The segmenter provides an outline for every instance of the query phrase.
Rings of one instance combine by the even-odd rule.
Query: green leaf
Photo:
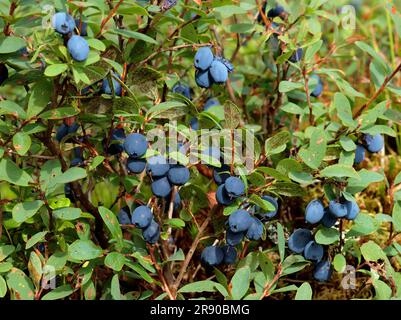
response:
[[[347,192],[354,194],[362,191],[373,184],[374,183],[380,182],[384,180],[384,175],[378,172],[369,171],[365,169],[363,169],[358,172],[358,178],[350,178],[348,181]]]
[[[294,90],[303,88],[305,86],[301,83],[296,83],[288,81],[281,81],[279,87],[279,91],[282,93],[286,93]]]
[[[336,271],[340,273],[343,273],[346,267],[346,261],[345,257],[341,254],[337,254],[334,258],[333,261],[333,265]]]
[[[224,19],[225,19],[234,15],[239,14],[243,14],[247,13],[247,10],[239,6],[233,5],[224,5],[214,9],[215,12],[219,13],[222,17]]]
[[[118,275],[119,274],[115,274],[112,279],[111,284],[111,294],[114,300],[122,300],[122,298],[120,289],[120,285]]]
[[[4,101],[0,101],[0,115],[6,114],[12,115],[19,118],[24,119],[28,118],[27,117],[27,115],[24,109],[23,109],[16,103],[12,101],[8,100],[2,100]]]
[[[34,300],[34,287],[32,282],[21,269],[13,268],[6,276],[7,285],[10,290],[11,294],[11,300]]]
[[[17,132],[13,137],[13,145],[15,150],[18,154],[23,156],[24,155],[27,153],[31,146],[32,141],[29,135],[23,132]]]
[[[349,101],[347,97],[341,93],[336,93],[334,97],[334,105],[337,111],[338,116],[342,122],[344,126],[348,127],[353,128],[356,126],[356,121],[354,120],[353,119],[351,106]]]
[[[29,183],[33,183],[33,181],[30,175],[23,170],[19,168],[16,164],[9,159],[8,158],[6,159],[2,159],[0,162],[0,181],[3,180],[10,182],[12,184],[20,186],[29,186]]]
[[[348,177],[358,179],[359,177],[358,173],[357,173],[353,167],[341,164],[336,164],[327,167],[320,172],[322,176],[330,178],[334,177],[341,178]]]
[[[340,143],[343,149],[348,152],[354,151],[356,149],[356,145],[352,139],[346,136],[344,136],[340,138]]]
[[[110,232],[112,236],[117,242],[120,248],[122,248],[123,244],[122,245],[123,241],[122,231],[116,215],[111,211],[108,209],[104,207],[99,207],[99,212],[105,224]]]
[[[54,65],[49,65],[45,70],[44,74],[49,77],[54,77],[64,72],[68,69],[68,65],[66,64],[52,64]]]
[[[315,241],[320,244],[327,245],[337,242],[340,238],[340,236],[339,231],[333,228],[329,228],[323,227],[319,229],[315,235]]]
[[[194,282],[183,286],[183,287],[178,290],[179,293],[186,293],[207,292],[216,292],[217,289],[224,297],[228,296],[228,293],[226,289],[219,283],[209,280],[203,280],[201,281]]]
[[[4,298],[5,294],[6,296],[7,290],[7,286],[6,282],[2,276],[0,274],[0,298]]]
[[[313,169],[318,169],[326,153],[327,142],[324,130],[319,128],[315,128],[312,132],[308,148],[303,147],[299,152],[299,155],[306,165]]]
[[[268,201],[264,200],[259,196],[255,194],[251,194],[248,200],[249,202],[254,204],[256,205],[264,211],[267,212],[271,212],[275,210],[275,208],[273,204]]]
[[[78,219],[81,215],[81,209],[79,208],[67,207],[65,208],[61,208],[53,211],[53,214],[56,218],[64,220],[73,220]]]
[[[231,281],[231,295],[234,300],[239,300],[243,297],[244,297],[247,292],[249,288],[250,282],[250,273],[251,275],[250,269],[248,266],[244,266],[246,267],[239,268],[235,273]]]
[[[346,235],[346,237],[363,236],[369,235],[370,234],[374,232],[379,226],[372,217],[367,214],[361,212],[357,215],[356,219],[355,219],[351,229]]]
[[[62,299],[71,295],[75,290],[72,289],[70,285],[65,285],[58,287],[44,295],[41,300],[55,300]]]
[[[279,223],[277,223],[277,228],[278,246],[281,263],[283,261],[285,257],[285,240],[284,231],[282,225]]]
[[[27,202],[19,203],[15,205],[12,211],[12,215],[14,220],[19,223],[23,223],[24,222],[35,215],[38,210],[43,206],[44,202],[41,200],[37,200],[35,201],[31,201]]]
[[[7,257],[15,251],[15,247],[12,245],[2,245],[4,246],[0,246],[0,262],[7,258]]]
[[[312,300],[312,296],[313,294],[312,289],[309,283],[308,282],[304,282],[297,290],[296,297],[295,295],[295,300]]]
[[[154,39],[145,34],[129,30],[125,29],[110,29],[112,30],[108,30],[108,32],[123,36],[123,37],[127,38],[131,38],[141,40],[150,43],[154,44],[158,44],[158,42]]]
[[[48,232],[49,231],[41,231],[43,232],[39,232],[34,235],[28,240],[26,244],[25,249],[28,249],[32,247],[38,243],[38,242],[42,242],[45,238],[45,237]]]
[[[29,97],[27,113],[27,117],[30,118],[37,115],[45,109],[51,99],[51,97],[53,90],[53,86],[52,82],[47,80],[48,79],[43,79],[35,84],[32,89],[30,97]]]
[[[40,118],[45,119],[55,120],[59,120],[79,114],[79,110],[75,108],[71,107],[62,107],[60,108],[54,109],[44,112],[40,115]]]
[[[394,205],[392,215],[393,225],[396,232],[401,232],[401,206],[399,202],[395,202]]]
[[[26,44],[25,40],[19,37],[9,36],[0,36],[0,54],[4,54],[11,53],[15,52],[25,47],[27,45]]]
[[[169,256],[168,261],[183,261],[185,260],[185,256],[182,249],[180,247],[173,255]]]
[[[239,126],[241,117],[241,113],[237,105],[230,101],[226,101],[223,106],[224,110],[224,128],[229,129],[235,129]]]
[[[375,262],[381,259],[385,259],[386,257],[385,253],[383,251],[379,245],[372,241],[368,241],[368,242],[363,244],[360,249],[363,256],[367,261],[371,261]]]
[[[71,258],[75,260],[91,260],[99,257],[102,256],[102,249],[94,244],[92,241],[88,240],[77,240],[70,245],[69,245],[68,249],[68,253]]]
[[[282,150],[281,146],[285,148],[288,142],[290,141],[291,137],[290,133],[287,131],[281,131],[265,141],[265,150],[266,156],[270,156],[282,152],[277,150]]]
[[[106,266],[112,269],[117,272],[121,271],[125,263],[126,258],[125,257],[125,256],[120,253],[116,252],[111,252],[106,256],[105,261],[104,260]]]
[[[74,167],[69,169],[61,175],[57,176],[54,180],[54,184],[65,184],[78,180],[85,178],[87,175],[87,173],[85,169],[77,167]]]
[[[375,296],[375,300],[388,300],[391,298],[392,294],[392,289],[384,282],[378,279],[374,279],[373,282],[373,287],[374,285],[376,295]]]

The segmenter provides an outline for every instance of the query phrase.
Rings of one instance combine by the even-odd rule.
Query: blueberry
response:
[[[119,154],[123,152],[124,148],[122,143],[114,143],[118,141],[121,142],[125,141],[126,136],[123,128],[116,128],[118,129],[113,129],[111,137],[111,142],[115,142],[110,144],[108,147],[106,145],[105,148],[107,154],[114,155]],[[107,138],[104,139],[104,144],[108,143],[107,142]]]
[[[224,256],[223,263],[227,265],[231,265],[235,264],[237,257],[237,253],[236,249],[232,246],[229,246],[227,245],[222,247],[223,253],[224,251]]]
[[[73,31],[75,27],[75,22],[72,16],[71,16],[67,13],[63,12],[59,12],[52,16],[52,25],[55,30],[59,33],[65,35]]]
[[[1,86],[4,82],[4,81],[8,79],[8,69],[4,63],[0,63],[0,84]]]
[[[197,85],[201,88],[209,88],[211,87],[213,83],[213,79],[210,75],[209,70],[204,71],[198,70],[195,73],[195,81]]]
[[[289,59],[289,61],[294,63],[298,62],[302,59],[303,55],[303,50],[302,48],[298,48],[294,53]]]
[[[175,211],[180,207],[181,203],[181,198],[178,191],[177,193],[176,191],[175,196],[173,203],[173,210]],[[169,205],[171,200],[171,196],[167,196],[165,199],[167,204],[165,207],[165,211],[168,212],[169,210]]]
[[[324,212],[324,207],[320,200],[314,200],[310,202],[306,208],[305,213],[305,218],[307,222],[313,224],[317,223],[323,218]]]
[[[228,60],[222,57],[217,57],[214,59],[220,62],[226,66],[228,72],[230,72],[230,73],[234,71],[234,67],[232,63]]]
[[[263,217],[264,218],[272,218],[276,216],[278,212],[278,204],[277,199],[267,195],[263,195],[265,196],[262,196],[262,199],[271,203],[275,208],[275,210],[270,212],[266,212],[260,213],[261,208],[257,206],[255,209],[257,213]]]
[[[150,208],[147,206],[143,205],[138,207],[133,211],[132,216],[131,222],[137,227],[142,229],[146,228],[150,225],[153,218],[153,215]]]
[[[191,117],[190,123],[190,127],[191,129],[197,131],[195,130],[199,130],[199,122],[197,118],[193,117],[192,119]]]
[[[82,37],[78,35],[73,35],[68,41],[67,43],[67,47],[70,54],[75,61],[79,61],[80,62],[86,60],[89,54],[90,49],[88,44],[86,40]]]
[[[312,240],[305,246],[304,253],[304,257],[305,259],[313,261],[318,262],[323,258],[324,250],[323,246],[319,244]]]
[[[216,266],[220,265],[223,261],[224,257],[224,252],[222,248],[217,246],[209,246],[203,249],[201,256],[201,260],[202,264],[209,266]]]
[[[227,206],[233,203],[234,200],[230,198],[226,191],[224,187],[224,185],[221,185],[217,188],[216,193],[216,201],[220,204],[226,206]]]
[[[160,155],[149,157],[147,166],[146,171],[148,175],[152,175],[152,177],[160,177],[165,176],[168,172],[170,168],[170,166],[167,160],[164,156]]]
[[[323,83],[321,79],[318,75],[314,74],[310,77],[317,80],[317,85],[313,91],[311,92],[311,96],[317,98],[322,94],[323,90]]]
[[[114,76],[112,76],[112,85],[114,89],[114,94],[118,96],[121,96],[122,92],[122,88],[120,82],[115,79],[114,77],[118,77],[121,81],[121,77],[116,73],[113,73]],[[111,89],[109,78],[105,78],[102,82],[102,89],[103,93],[110,95],[112,94],[112,87]]]
[[[236,177],[230,177],[225,181],[224,185],[228,195],[232,198],[237,198],[241,196],[245,193],[245,186],[243,182],[240,178]]]
[[[228,220],[229,226],[231,231],[236,232],[244,232],[248,230],[251,225],[254,221],[252,217],[250,215],[248,211],[240,209],[234,212],[230,215]]]
[[[131,157],[135,158],[139,158],[143,156],[146,152],[148,147],[148,143],[147,142],[146,137],[141,134],[137,133],[133,133],[128,135],[124,142],[124,148],[126,153]]]
[[[150,224],[143,230],[143,237],[146,242],[150,244],[154,244],[159,240],[160,234],[160,227],[158,223],[154,220],[151,220]]]
[[[68,135],[68,126],[64,123],[57,129],[56,135],[56,139],[58,142],[62,142],[61,141],[64,137]]]
[[[74,167],[82,165],[83,161],[83,159],[78,157],[76,158],[74,158],[71,162],[71,167]]]
[[[267,14],[267,17],[272,19],[278,17],[284,13],[285,11],[283,7],[279,5],[276,6],[276,7],[269,10]]]
[[[124,206],[126,207],[121,208],[118,214],[118,220],[121,225],[127,225],[131,224],[130,213],[129,207],[128,206]]]
[[[345,217],[347,214],[347,209],[346,205],[342,203],[335,200],[331,200],[329,204],[329,209],[331,214],[336,217],[339,218]]]
[[[169,170],[167,174],[167,176],[169,180],[173,185],[177,185],[180,186],[185,184],[190,178],[190,172],[188,168],[182,165],[173,165]]]
[[[75,122],[69,126],[68,127],[68,134],[72,134],[76,132],[77,132],[77,131],[79,128],[79,124],[76,122]]]
[[[337,217],[333,216],[330,212],[329,207],[326,207],[324,211],[324,215],[321,221],[320,221],[323,226],[327,228],[330,228],[335,225],[336,221],[337,221]]]
[[[228,78],[228,70],[226,66],[222,62],[218,60],[214,60],[211,65],[209,70],[210,74],[210,75],[215,83],[221,84],[226,82]]]
[[[360,211],[360,209],[358,205],[355,201],[346,201],[345,203],[347,210],[347,214],[345,217],[346,219],[351,220],[355,220]]]
[[[245,232],[232,232],[229,228],[226,232],[226,243],[231,246],[235,246],[239,244],[243,239],[245,235]]]
[[[254,217],[253,216],[253,221],[247,231],[246,236],[249,240],[254,240],[256,241],[261,239],[263,234],[263,231],[264,227],[262,222],[258,219]]]
[[[331,277],[332,273],[332,267],[330,262],[326,260],[323,260],[316,264],[313,276],[317,281],[324,282],[328,281]]]
[[[176,83],[172,89],[172,92],[180,94],[184,96],[190,100],[191,100],[191,92],[190,87],[186,86],[188,85],[182,85],[184,84]]]
[[[169,195],[171,191],[171,186],[167,178],[168,177],[163,177],[156,180],[154,180],[151,184],[151,189],[154,195],[158,197],[165,197]]]
[[[205,111],[209,111],[207,110],[211,108],[211,107],[220,105],[220,101],[219,103],[218,99],[214,98],[209,98],[204,105],[203,110]]]
[[[87,23],[82,21],[82,23],[79,18],[75,19],[75,23],[76,27],[80,30],[80,34],[81,36],[85,36],[89,35],[87,33]]]
[[[76,201],[74,193],[70,184],[66,184],[64,185],[64,189],[65,197],[67,198],[72,202],[70,203],[75,203]]]
[[[195,55],[194,60],[194,66],[198,69],[205,71],[209,69],[213,61],[214,57],[214,56],[210,47],[203,47],[199,48]]]
[[[226,165],[223,164],[220,168],[215,168],[213,171],[213,177],[215,182],[219,185],[224,184],[226,180],[230,177],[230,166]]]
[[[364,136],[364,139],[367,150],[372,153],[377,153],[381,151],[384,147],[384,137],[380,134],[373,136],[369,134],[368,134]]]
[[[359,164],[364,161],[365,157],[365,147],[362,145],[360,145],[358,144],[355,151],[355,157],[354,164]]]
[[[295,253],[301,253],[304,251],[305,247],[309,242],[313,240],[312,234],[310,230],[306,229],[296,229],[291,235],[288,240],[288,248]]]
[[[133,173],[138,174],[143,172],[146,166],[146,160],[142,159],[137,159],[129,157],[127,161],[127,170]]]
[[[73,150],[74,157],[78,158],[82,158],[83,155],[83,151],[81,147],[74,147]]]

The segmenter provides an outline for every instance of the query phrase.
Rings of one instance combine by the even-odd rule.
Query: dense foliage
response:
[[[0,299],[64,299],[230,299],[395,299],[401,297],[401,113],[400,14],[394,1],[262,0],[168,0],[156,1],[112,0],[65,1],[3,0],[0,5],[0,157]]]

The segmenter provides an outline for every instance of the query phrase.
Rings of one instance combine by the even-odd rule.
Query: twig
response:
[[[309,81],[308,76],[306,70],[306,69],[304,66],[302,73],[304,79],[306,96],[309,109],[309,124],[313,126],[314,126],[314,121],[313,110],[312,106],[311,101],[309,90]]]
[[[278,268],[277,272],[275,276],[271,282],[267,284],[263,291],[263,293],[260,299],[261,300],[270,295],[270,291],[274,284],[277,282],[281,275],[282,271],[282,267],[281,262],[278,266]]]
[[[120,0],[116,5],[110,12],[109,14],[101,23],[100,29],[97,35],[96,34],[96,39],[102,32],[104,27],[107,23],[114,15],[124,0]]]

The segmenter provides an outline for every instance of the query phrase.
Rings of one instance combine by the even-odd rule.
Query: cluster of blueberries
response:
[[[322,245],[318,244],[313,240],[313,236],[311,230],[303,228],[294,230],[288,240],[288,248],[295,253],[299,254],[303,253],[304,258],[315,263],[314,278],[319,281],[328,281],[330,278],[332,273],[331,262],[327,259],[323,259],[324,255],[324,249]],[[360,211],[358,204],[354,201],[342,199],[343,201],[331,200],[328,207],[324,207],[320,200],[314,200],[309,203],[305,211],[305,217],[307,223],[314,224],[319,223],[328,228],[334,226],[338,219],[355,220]]]
[[[355,159],[353,163],[358,164],[362,163],[365,159],[366,150],[371,153],[377,153],[381,151],[384,147],[384,137],[380,134],[375,135],[373,136],[369,134],[367,134],[363,136],[362,143],[358,144],[355,153]]]
[[[85,40],[84,36],[87,36],[87,24],[84,22],[80,22],[80,19],[74,19],[72,16],[65,12],[57,12],[52,18],[52,26],[56,31],[64,36],[67,42],[67,48],[72,58],[76,61],[82,61],[86,60],[88,56],[90,51],[88,42]],[[76,27],[80,28],[79,34],[74,34]]]
[[[269,202],[274,206],[275,210],[271,212],[266,212],[256,205],[252,206],[245,204],[239,209],[230,214],[227,224],[226,237],[226,246],[221,247],[215,246],[209,246],[204,249],[202,253],[202,262],[204,265],[215,266],[222,263],[229,264],[235,263],[237,254],[235,248],[235,246],[241,243],[245,237],[250,240],[256,241],[262,238],[264,231],[264,225],[262,221],[272,218],[278,213],[278,203],[276,199],[265,194],[262,199]],[[230,169],[228,165],[223,164],[220,168],[213,168],[214,181],[219,185],[216,192],[216,201],[221,205],[226,206],[230,205],[245,194],[245,185],[239,177],[231,176]],[[217,159],[220,159],[220,150],[213,147],[208,150],[209,155]],[[227,260],[226,256],[229,252],[231,259]]]
[[[195,55],[194,60],[194,65],[196,69],[195,76],[195,80],[198,86],[202,88],[210,88],[214,83],[219,84],[223,84],[227,81],[228,77],[228,73],[233,72],[234,68],[232,64],[227,60],[223,57],[215,56],[214,55],[210,47],[206,46],[198,49]]]

